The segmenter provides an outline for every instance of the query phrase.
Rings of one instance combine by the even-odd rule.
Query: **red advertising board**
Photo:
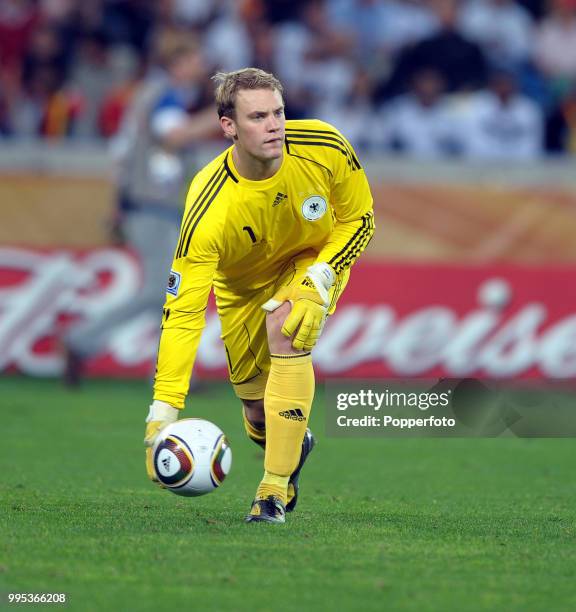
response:
[[[363,377],[415,377],[568,378],[576,377],[576,269],[568,266],[521,267],[359,262],[354,268],[351,280],[314,353],[317,373],[321,376]],[[57,340],[67,327],[102,314],[136,295],[139,284],[138,262],[126,251],[108,248],[80,252],[18,248],[0,248],[0,371],[16,371],[37,376],[57,376],[62,370],[62,360]],[[105,351],[91,359],[88,373],[104,376],[147,376],[152,371],[157,342],[159,313],[148,312],[113,331]],[[197,373],[211,377],[226,377],[226,358],[219,336],[219,323],[213,307],[208,307],[207,323],[197,358]]]

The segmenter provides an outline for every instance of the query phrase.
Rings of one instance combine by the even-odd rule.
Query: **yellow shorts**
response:
[[[225,346],[230,380],[239,399],[263,399],[270,366],[270,360],[265,319],[266,313],[261,306],[282,287],[300,283],[306,273],[307,268],[315,262],[317,254],[309,250],[303,252],[290,261],[278,278],[273,280],[260,291],[251,295],[238,295],[221,288],[215,291],[217,306],[222,328],[222,339]],[[339,278],[330,291],[330,302],[328,314],[332,314],[335,310],[337,302],[348,281],[349,273],[347,269]]]

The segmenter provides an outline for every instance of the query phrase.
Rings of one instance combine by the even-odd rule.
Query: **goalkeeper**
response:
[[[350,144],[333,126],[317,120],[285,120],[282,85],[274,76],[259,69],[251,68],[215,75],[217,109],[224,135],[234,143],[196,175],[189,189],[183,221],[169,277],[158,355],[153,401],[146,424],[147,474],[153,479],[151,446],[161,428],[176,420],[184,402],[202,330],[209,292],[214,289],[232,385],[243,406],[244,426],[249,437],[265,449],[264,473],[246,521],[285,522],[285,512],[293,510],[297,502],[299,472],[315,441],[307,427],[314,395],[314,373],[310,354],[349,277],[349,269],[367,245],[374,232],[372,199],[366,176]]]

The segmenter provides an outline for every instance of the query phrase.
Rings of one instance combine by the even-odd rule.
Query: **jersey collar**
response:
[[[229,149],[225,159],[225,162],[229,170],[239,184],[252,189],[259,189],[259,190],[267,188],[277,183],[281,179],[286,161],[287,157],[287,153],[285,145],[283,147],[283,156],[281,165],[275,174],[267,179],[259,180],[250,180],[245,178],[240,175],[234,163],[232,152],[233,146]]]

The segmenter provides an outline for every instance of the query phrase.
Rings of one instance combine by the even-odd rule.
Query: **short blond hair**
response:
[[[231,72],[218,72],[211,79],[216,83],[215,96],[215,100],[219,117],[227,116],[233,118],[235,111],[235,106],[237,94],[240,90],[253,90],[262,89],[277,90],[283,98],[283,87],[279,80],[272,74],[257,68],[245,68]]]

